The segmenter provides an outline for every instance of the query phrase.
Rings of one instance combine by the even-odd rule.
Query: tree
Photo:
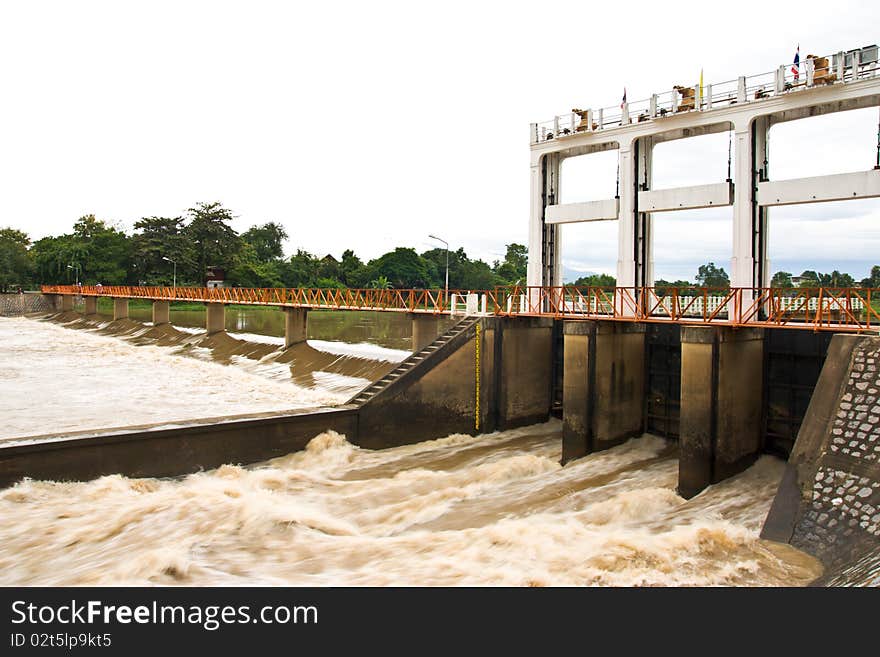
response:
[[[445,248],[434,248],[422,253],[421,257],[425,264],[427,275],[427,287],[434,288],[443,288],[446,282],[447,252]],[[464,268],[468,258],[462,247],[457,250],[448,252],[449,282],[450,289],[461,289],[467,287],[464,278]]]
[[[664,279],[657,279],[654,283],[654,288],[683,288],[692,287],[694,284],[689,281],[684,280],[668,281]]]
[[[800,274],[801,281],[799,285],[801,287],[818,287],[820,284],[820,279],[819,275],[816,271],[810,270],[805,270]]]
[[[790,288],[794,287],[791,273],[783,271],[779,271],[774,274],[771,281],[771,287],[776,288]]]
[[[383,276],[389,280],[393,287],[406,289],[411,288],[423,288],[428,286],[428,273],[425,261],[412,248],[398,247],[393,251],[385,254],[370,263],[375,269],[378,276]]]
[[[699,287],[716,288],[725,288],[729,287],[729,277],[723,268],[716,267],[712,261],[708,263],[700,266],[696,278],[696,282]]]
[[[343,252],[339,268],[341,282],[346,286],[350,288],[362,288],[367,286],[370,279],[369,274],[365,265],[354,253],[350,248]]]
[[[296,253],[286,262],[282,270],[282,274],[284,281],[285,287],[314,287],[317,285],[319,264],[317,259],[311,254],[299,248]]]
[[[193,280],[204,282],[207,268],[211,266],[229,269],[233,264],[233,260],[241,246],[241,239],[236,232],[229,224],[234,218],[230,210],[223,208],[219,202],[207,203],[203,202],[188,210],[189,222],[182,232],[192,250],[192,261],[196,267],[188,272]]]
[[[616,278],[607,274],[591,274],[589,275],[578,278],[574,283],[575,286],[594,287],[616,287]]]
[[[488,264],[481,260],[468,260],[463,265],[461,289],[470,290],[484,290],[491,289],[505,282],[499,278]]]
[[[837,271],[839,270],[834,270],[831,274],[827,276],[827,283],[824,279],[822,285],[828,287],[834,287],[847,288],[855,286],[855,281],[850,274]]]
[[[862,287],[871,288],[880,288],[880,265],[875,265],[871,268],[869,277],[863,279],[860,283]]]
[[[193,254],[186,247],[183,234],[183,220],[180,216],[171,218],[154,216],[141,218],[134,224],[135,234],[132,238],[133,264],[137,279],[151,285],[160,284],[169,286],[172,282],[176,263],[180,281],[185,280],[184,273],[194,269],[193,263],[187,258]],[[197,278],[190,282],[198,282]]]
[[[496,261],[494,264],[494,270],[498,277],[505,283],[513,285],[524,284],[526,279],[528,262],[528,251],[526,246],[516,243],[506,244],[506,252],[504,261],[500,263]]]
[[[11,285],[24,285],[29,281],[32,271],[32,264],[28,254],[28,248],[30,244],[30,240],[27,234],[12,228],[2,228],[0,232],[0,292],[6,293]]]
[[[380,275],[369,283],[369,287],[375,289],[391,289],[392,285],[390,281],[384,276]]]
[[[288,238],[288,234],[282,225],[274,222],[269,222],[260,226],[253,226],[240,236],[243,240],[254,248],[257,259],[261,262],[269,262],[283,257],[283,242]]]
[[[251,244],[245,243],[234,257],[232,268],[227,271],[227,280],[229,284],[245,287],[284,287],[281,263],[275,260],[264,262],[257,256],[256,251]]]

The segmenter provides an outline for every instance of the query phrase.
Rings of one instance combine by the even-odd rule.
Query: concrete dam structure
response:
[[[880,337],[879,289],[770,288],[767,241],[770,206],[880,197],[880,170],[790,181],[768,179],[767,134],[773,123],[880,104],[880,81],[875,50],[836,59],[833,85],[821,69],[794,86],[782,69],[758,89],[743,76],[731,90],[709,89],[704,101],[676,89],[667,101],[655,95],[643,106],[622,104],[619,116],[588,109],[531,129],[531,214],[527,286],[476,291],[158,288],[122,286],[44,286],[43,305],[62,314],[73,313],[78,299],[84,304],[84,317],[94,317],[101,297],[112,300],[114,322],[127,321],[131,298],[152,303],[152,328],[169,326],[173,302],[205,303],[205,334],[213,338],[225,334],[228,304],[272,306],[284,313],[284,350],[306,342],[311,310],[395,312],[412,319],[412,353],[339,406],[213,418],[137,428],[42,436],[0,443],[0,486],[10,486],[25,478],[80,482],[107,475],[167,478],[233,465],[255,464],[301,451],[320,433],[335,432],[357,447],[378,451],[463,434],[490,434],[561,419],[561,462],[563,470],[648,433],[677,446],[677,495],[688,501],[749,468],[768,453],[789,460],[762,536],[811,553],[825,564],[824,584],[854,572],[866,582],[877,581],[880,528]],[[655,287],[653,271],[652,212],[733,205],[732,287],[725,289]],[[735,176],[721,185],[651,190],[651,152],[656,143],[727,130],[736,132]],[[607,288],[561,286],[559,223],[617,220],[619,230],[617,286]],[[588,203],[559,204],[561,162],[566,158],[614,149],[619,153],[620,196]]]

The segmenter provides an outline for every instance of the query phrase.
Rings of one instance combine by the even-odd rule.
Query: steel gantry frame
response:
[[[635,304],[623,303],[618,311],[640,307],[639,296],[654,284],[652,212],[733,206],[733,251],[731,255],[731,284],[738,302],[746,308],[755,307],[759,315],[769,310],[763,290],[769,290],[768,237],[768,208],[777,205],[880,197],[880,169],[804,179],[769,181],[768,132],[773,125],[810,116],[880,106],[880,69],[876,46],[825,58],[811,58],[804,66],[804,80],[794,79],[786,68],[717,85],[708,85],[695,97],[695,87],[620,106],[619,114],[614,110],[578,110],[567,117],[556,117],[552,122],[531,125],[531,210],[530,214],[528,284],[532,295],[540,288],[558,288],[562,285],[560,223],[617,220],[618,226],[617,286],[633,291]],[[736,146],[731,178],[723,183],[661,190],[652,190],[652,152],[658,143],[731,130]],[[618,150],[618,190],[615,198],[582,203],[560,203],[560,169],[564,159],[611,149]],[[550,312],[550,295],[542,294],[543,312]]]

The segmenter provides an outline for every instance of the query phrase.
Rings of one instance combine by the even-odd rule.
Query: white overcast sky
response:
[[[34,238],[67,232],[76,218],[88,212],[128,230],[143,215],[177,216],[198,201],[220,201],[237,215],[236,229],[272,220],[284,224],[290,235],[287,252],[302,248],[321,255],[352,248],[366,260],[399,245],[430,249],[429,232],[489,261],[502,256],[506,242],[527,242],[529,178],[528,123],[546,120],[573,107],[616,106],[625,85],[631,101],[698,79],[701,67],[708,83],[771,70],[790,61],[799,42],[802,55],[827,53],[880,42],[880,2],[735,2],[594,3],[580,2],[219,2],[2,1],[0,11],[0,224],[25,230]],[[844,268],[860,279],[880,257],[880,203],[865,201],[773,211],[770,243],[773,269]],[[878,112],[870,110],[824,118],[822,131],[792,124],[773,128],[770,173],[775,178],[867,169],[874,164]],[[693,277],[698,265],[710,259],[729,268],[732,214],[728,210],[658,216],[655,265],[658,278]],[[724,179],[726,175],[727,137],[716,135],[656,152],[655,187]],[[565,227],[564,262],[569,271],[614,271],[614,228],[611,224]],[[566,166],[566,200],[603,194],[615,174],[612,161],[601,174],[590,175],[596,164]]]

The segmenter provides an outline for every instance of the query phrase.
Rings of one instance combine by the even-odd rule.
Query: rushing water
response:
[[[456,435],[432,442],[375,452],[358,449],[333,432],[317,436],[304,451],[249,468],[229,466],[171,481],[110,476],[86,483],[25,482],[0,493],[0,584],[62,585],[73,584],[176,584],[199,585],[276,584],[313,585],[750,585],[804,584],[820,572],[814,561],[793,549],[757,541],[757,533],[781,475],[782,463],[766,456],[745,473],[686,502],[675,494],[677,460],[661,438],[645,437],[560,468],[559,422],[546,425],[478,437]]]
[[[327,341],[338,341],[354,344],[370,343],[397,350],[410,350],[412,322],[406,313],[353,311],[332,311],[314,310],[309,312],[308,321],[309,338]],[[257,306],[227,306],[225,314],[226,329],[230,332],[278,337],[284,337],[285,325],[284,314],[278,308]],[[171,322],[176,326],[205,329],[205,309],[181,309],[172,303],[170,313]],[[152,321],[151,308],[131,302],[129,312],[131,319],[146,322]],[[107,320],[112,319],[112,312],[102,315]]]
[[[813,559],[788,547],[760,541],[757,536],[781,477],[783,462],[767,455],[745,472],[686,501],[676,495],[677,458],[674,444],[649,435],[560,467],[561,426],[556,420],[543,425],[474,437],[462,435],[381,451],[361,450],[331,431],[314,437],[306,450],[250,467],[229,466],[176,479],[131,479],[116,475],[81,483],[25,481],[0,492],[0,585],[136,584],[453,585],[798,585],[811,581],[821,570]],[[181,357],[192,344],[178,334],[124,322],[111,327],[68,319],[67,328],[26,319],[0,320],[0,344],[15,344],[3,359],[16,365],[0,375],[4,418],[24,410],[45,426],[67,418],[77,428],[97,418],[132,423],[139,408],[157,399],[187,408],[213,401],[254,408],[276,394],[281,406],[309,405],[329,391],[255,373],[242,362],[260,363],[259,347],[276,351],[276,344],[240,340],[204,346],[204,336],[186,334],[217,358]],[[76,415],[78,405],[98,406],[103,397],[116,406],[88,419]],[[37,342],[54,342],[41,352]],[[126,374],[141,385],[126,385]],[[223,398],[225,384],[235,391]],[[257,351],[234,359],[235,352]],[[15,392],[25,382],[28,394]]]
[[[315,340],[283,350],[283,338],[246,334],[206,336],[203,331],[170,326],[154,327],[127,320],[111,322],[101,319],[86,320],[73,314],[57,318],[63,325],[24,318],[0,318],[0,386],[0,414],[3,418],[0,441],[42,434],[170,422],[222,416],[341,404],[404,359],[410,352],[375,345]]]

